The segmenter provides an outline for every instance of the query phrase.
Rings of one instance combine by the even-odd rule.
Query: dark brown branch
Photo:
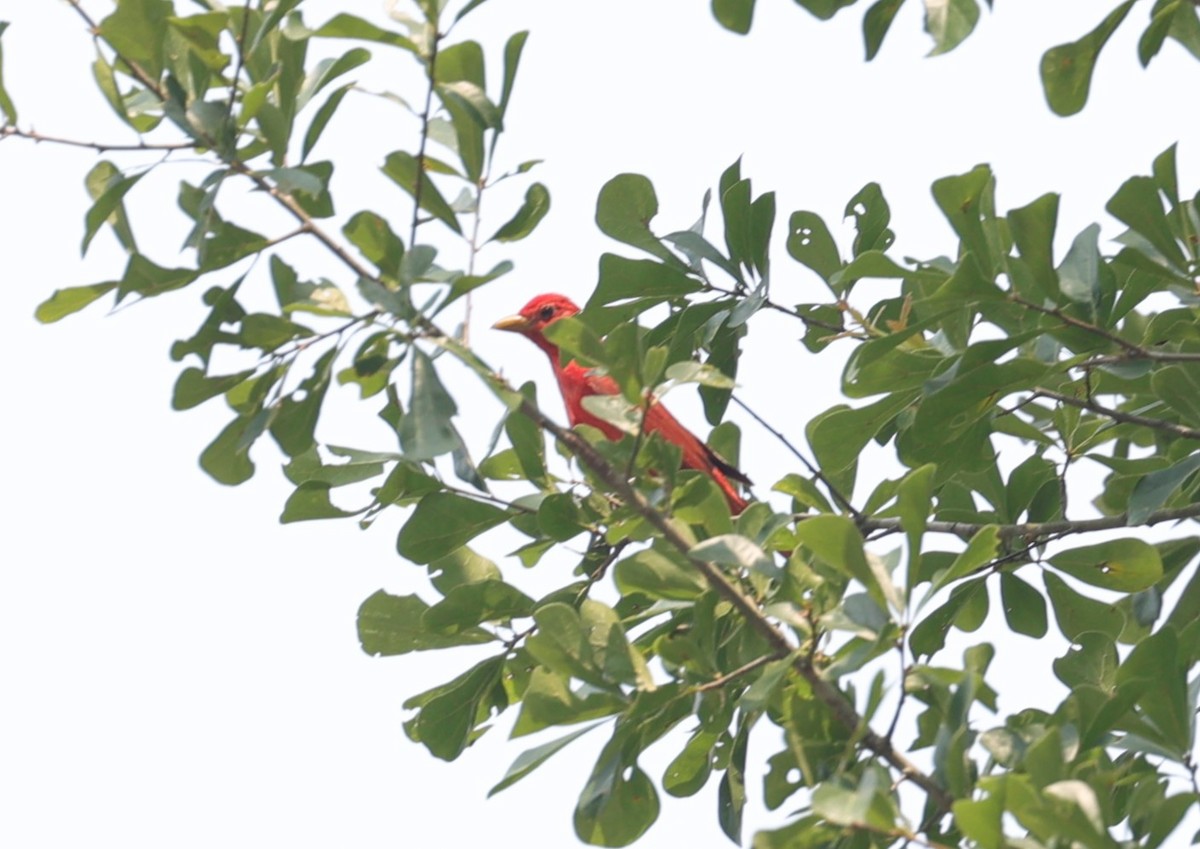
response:
[[[948,811],[954,800],[953,796],[894,747],[890,741],[869,728],[865,720],[839,689],[822,677],[808,656],[797,654],[786,636],[776,628],[753,600],[748,597],[713,564],[690,555],[691,544],[672,521],[651,506],[623,475],[604,459],[597,450],[576,433],[550,420],[529,400],[522,398],[519,409],[567,448],[607,486],[657,530],[668,543],[684,554],[717,594],[729,602],[770,647],[770,654],[781,657],[792,655],[792,668],[808,682],[817,698],[825,704],[839,723],[860,737],[860,744],[895,768],[906,779],[922,788],[939,810]]]

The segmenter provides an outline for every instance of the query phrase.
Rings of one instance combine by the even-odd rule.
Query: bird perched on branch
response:
[[[560,361],[559,350],[543,333],[546,326],[560,319],[580,313],[579,307],[565,296],[557,294],[542,294],[532,299],[516,314],[497,321],[493,328],[523,334],[548,355],[560,388],[571,425],[586,424],[598,429],[608,438],[615,441],[622,437],[622,431],[610,422],[596,416],[585,409],[582,402],[585,397],[596,395],[616,395],[620,393],[617,383],[609,376],[597,373],[573,360],[564,364]],[[658,433],[663,439],[682,448],[682,466],[705,473],[711,477],[724,494],[732,513],[736,516],[747,507],[748,501],[739,494],[731,480],[750,485],[751,481],[739,470],[721,457],[677,420],[662,404],[654,400],[644,413],[643,426],[645,434]]]

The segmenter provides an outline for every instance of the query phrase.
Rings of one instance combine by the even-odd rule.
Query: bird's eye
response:
[[[555,316],[555,308],[551,305],[545,305],[539,311],[539,316],[542,321],[548,321]]]

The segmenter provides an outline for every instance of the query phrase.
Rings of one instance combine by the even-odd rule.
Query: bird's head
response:
[[[516,314],[501,319],[493,324],[493,328],[522,334],[534,340],[542,339],[545,327],[556,320],[578,314],[581,308],[564,295],[550,293],[537,296],[531,300]]]

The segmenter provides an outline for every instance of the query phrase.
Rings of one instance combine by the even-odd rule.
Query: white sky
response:
[[[571,811],[606,731],[597,731],[494,800],[484,796],[530,740],[506,741],[507,718],[453,765],[434,760],[401,734],[402,700],[461,672],[472,660],[442,653],[377,661],[359,650],[353,622],[359,603],[382,585],[394,593],[425,592],[424,573],[393,553],[399,512],[362,534],[351,522],[275,523],[289,490],[267,438],[254,452],[260,473],[240,489],[224,489],[198,469],[196,456],[230,416],[219,401],[180,415],[168,408],[179,368],[166,354],[171,341],[191,334],[201,319],[200,286],[108,316],[102,304],[47,328],[33,321],[33,309],[55,289],[118,277],[125,258],[106,231],[79,260],[90,153],[9,139],[0,148],[0,273],[10,300],[0,316],[8,401],[0,426],[8,452],[4,565],[0,572],[0,798],[0,845],[156,847],[506,845],[572,845]],[[481,353],[516,381],[549,377],[539,352],[486,326],[539,291],[560,290],[583,300],[593,287],[601,251],[629,252],[601,237],[592,221],[596,191],[622,170],[650,175],[661,199],[659,233],[691,225],[703,193],[737,155],[758,191],[777,190],[780,223],[795,208],[819,211],[848,247],[850,229],[836,226],[846,202],[866,181],[879,181],[892,207],[898,253],[926,257],[951,251],[955,243],[928,193],[931,180],[989,161],[998,174],[1000,210],[1025,204],[1045,191],[1062,191],[1061,245],[1094,219],[1106,223],[1102,204],[1128,175],[1148,172],[1153,156],[1178,139],[1183,190],[1196,188],[1195,63],[1171,42],[1148,72],[1136,67],[1135,45],[1147,6],[1139,3],[1102,58],[1086,111],[1060,120],[1045,107],[1036,76],[1042,50],[1084,34],[1111,5],[1077,0],[1000,4],[959,52],[927,61],[917,2],[906,4],[877,62],[861,63],[861,5],[822,25],[785,0],[761,0],[753,33],[744,39],[719,29],[703,2],[542,3],[490,0],[461,34],[480,38],[494,61],[510,31],[532,29],[501,148],[510,161],[545,158],[533,175],[552,190],[553,212],[529,241],[482,258],[485,267],[511,254],[518,270],[477,298],[474,339]],[[66,3],[1,1],[5,79],[27,129],[91,140],[129,139],[93,87],[89,38]],[[797,325],[756,317],[739,378],[744,396],[778,426],[799,437],[808,418],[836,402],[837,368],[796,345]],[[342,111],[368,117],[330,132],[316,156],[337,159],[339,214],[366,207],[407,222],[402,195],[374,171],[385,152],[411,145],[410,125],[379,100],[350,97]],[[173,164],[134,191],[144,204],[133,220],[142,244],[167,265],[182,233],[173,184],[197,171]],[[639,846],[728,846],[715,821],[715,780],[692,800],[664,799],[660,820]],[[359,404],[343,389],[319,437],[359,447],[391,447],[371,420],[379,401]],[[743,466],[764,491],[791,463],[751,422],[744,427]],[[784,818],[760,805],[763,760],[779,747],[766,730],[752,741],[746,835]],[[814,277],[784,256],[782,229],[776,231],[775,296],[786,303],[822,297]],[[476,390],[459,398],[468,437],[479,455],[499,408]],[[310,26],[343,9],[382,20],[379,2],[310,2],[303,6]],[[992,683],[1010,687],[1032,642],[1012,636],[1013,652]],[[567,581],[562,563],[514,576],[525,587]],[[292,257],[347,284],[340,269],[308,249]],[[643,764],[657,781],[675,750],[654,749]],[[699,426],[698,407],[678,392],[671,402]],[[267,231],[279,219],[264,215],[242,222]]]

